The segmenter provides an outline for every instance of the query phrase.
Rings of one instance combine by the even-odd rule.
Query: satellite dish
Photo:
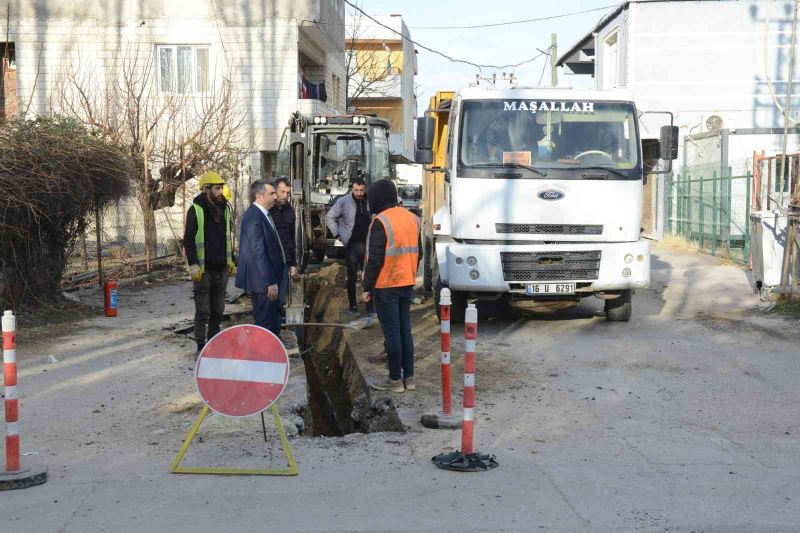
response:
[[[705,125],[706,124],[707,131],[714,132],[721,130],[724,124],[723,119],[718,115],[712,115],[707,118]]]

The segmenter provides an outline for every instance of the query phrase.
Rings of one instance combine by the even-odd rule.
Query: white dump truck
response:
[[[607,320],[627,321],[632,314],[631,297],[634,290],[648,287],[650,279],[650,249],[641,234],[642,195],[645,170],[637,110],[630,94],[614,91],[590,91],[513,87],[499,89],[490,85],[465,88],[454,93],[438,92],[424,118],[418,120],[416,161],[427,164],[426,191],[435,194],[431,179],[441,180],[443,202],[423,214],[426,247],[430,253],[427,271],[437,299],[442,286],[451,289],[453,321],[462,320],[467,299],[528,301],[545,306],[579,301],[591,295],[604,299]],[[668,168],[677,155],[677,127],[663,126],[658,154]],[[437,97],[449,94],[449,102]]]

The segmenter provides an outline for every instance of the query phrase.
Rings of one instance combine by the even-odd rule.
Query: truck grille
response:
[[[561,224],[522,224],[496,223],[496,232],[507,234],[511,233],[530,234],[548,234],[571,235],[600,235],[603,231],[603,225],[583,225]]]
[[[575,280],[598,280],[601,255],[601,251],[577,251],[559,252],[501,252],[501,257],[504,279],[510,282],[559,281]]]

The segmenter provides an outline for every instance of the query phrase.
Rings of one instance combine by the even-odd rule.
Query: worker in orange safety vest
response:
[[[376,214],[370,226],[367,238],[367,252],[364,271],[362,299],[366,302],[373,300],[385,339],[384,343],[389,363],[389,377],[370,383],[373,389],[391,392],[415,391],[414,374],[414,350],[412,334],[410,309],[418,267],[422,254],[420,228],[420,221],[415,215],[399,205],[396,187],[392,181],[384,179],[371,184],[368,191],[368,200],[371,213]]]

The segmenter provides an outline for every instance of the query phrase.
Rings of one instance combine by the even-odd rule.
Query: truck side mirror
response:
[[[415,152],[415,162],[421,164],[433,164],[433,151],[429,149],[425,150],[417,149]]]
[[[435,126],[433,117],[427,116],[417,117],[416,148],[421,151],[430,151],[432,148],[435,130]]]
[[[665,126],[660,127],[660,159],[667,161],[677,160],[678,152],[678,142],[679,128],[676,126]]]

